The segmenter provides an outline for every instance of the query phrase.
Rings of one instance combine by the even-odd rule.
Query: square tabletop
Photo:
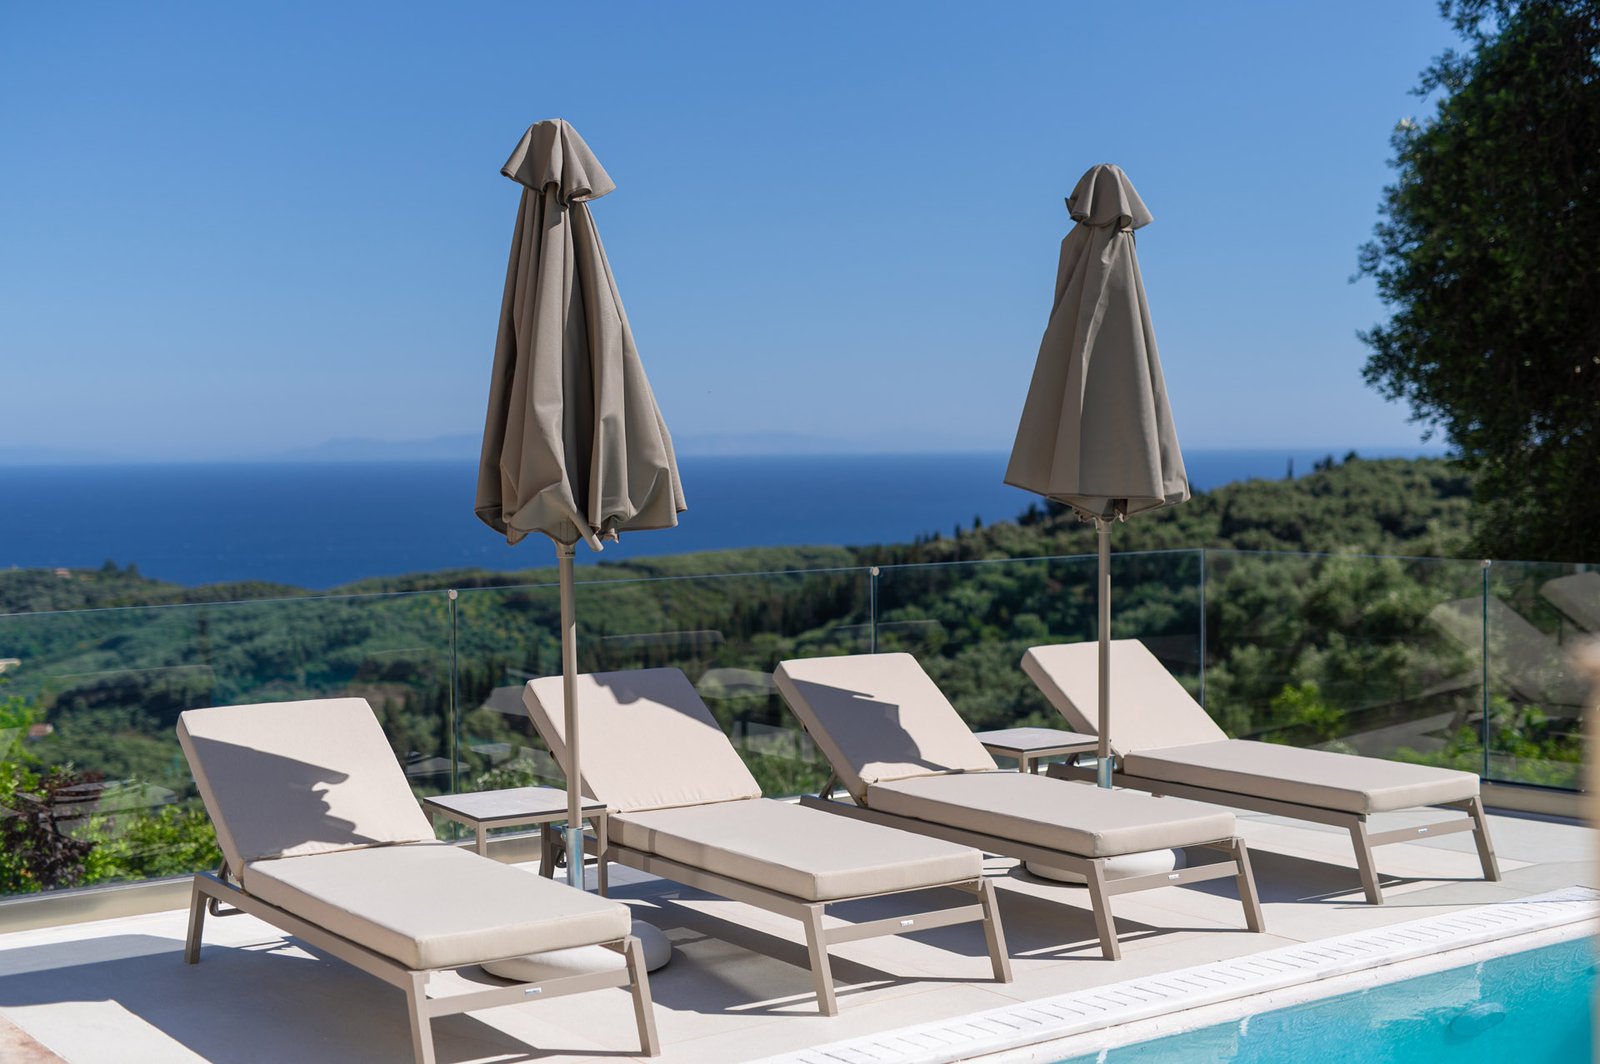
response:
[[[567,809],[567,793],[563,789],[548,787],[523,787],[507,789],[433,796],[423,799],[423,804],[447,815],[464,818],[470,822],[486,824],[506,820],[529,820],[542,817],[557,819],[565,816]],[[580,808],[585,815],[601,813],[607,809],[604,803],[585,798]]]
[[[1098,745],[1097,736],[1065,730],[1041,727],[1018,727],[973,733],[985,747],[994,750],[1015,752],[1029,755],[1092,750]]]

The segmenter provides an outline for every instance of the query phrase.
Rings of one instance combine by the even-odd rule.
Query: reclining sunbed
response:
[[[780,692],[828,759],[854,804],[832,799],[834,779],[805,804],[856,819],[901,828],[1082,875],[1088,887],[1103,954],[1112,961],[1121,957],[1108,898],[1122,893],[1228,877],[1235,878],[1249,929],[1261,932],[1263,923],[1244,842],[1235,835],[1235,818],[1228,811],[1186,801],[1066,783],[1027,773],[1002,771],[914,658],[900,652],[783,661],[774,675]],[[1226,861],[1111,879],[1106,868],[1110,858],[1181,847],[1211,848],[1227,852]]]
[[[803,924],[820,1012],[833,1016],[838,1010],[827,948],[831,944],[982,920],[994,978],[1005,983],[1012,979],[993,887],[983,876],[981,855],[972,849],[871,825],[846,823],[799,805],[763,798],[759,786],[685,675],[675,668],[579,675],[577,687],[577,718],[583,731],[581,770],[585,793],[610,808],[605,848],[586,838],[602,864],[616,862],[698,889],[795,918]],[[826,907],[837,902],[942,887],[977,895],[977,901],[920,913],[831,927],[822,925]],[[565,761],[563,681],[559,676],[529,681],[523,698],[535,725],[559,761]]]
[[[630,987],[643,1053],[659,1053],[646,971],[626,907],[437,841],[367,702],[357,697],[191,710],[180,715],[177,733],[226,858],[221,872],[194,878],[184,960],[198,962],[205,916],[249,913],[405,991],[415,1058],[419,1064],[434,1064],[431,1018],[609,987]],[[614,966],[560,953],[546,968],[554,977],[429,998],[429,977],[437,972],[536,954],[602,945],[619,954]]]
[[[1110,643],[1113,706],[1110,746],[1117,759],[1116,781],[1128,787],[1348,828],[1367,901],[1383,903],[1372,851],[1373,846],[1472,830],[1485,879],[1500,878],[1481,803],[1478,777],[1471,773],[1327,751],[1229,738],[1139,640],[1114,640]],[[1046,697],[1076,730],[1094,733],[1098,716],[1097,644],[1088,642],[1030,648],[1021,664]],[[1467,817],[1377,833],[1367,831],[1369,815],[1425,807],[1465,809]],[[1071,770],[1052,766],[1056,775],[1071,775]]]

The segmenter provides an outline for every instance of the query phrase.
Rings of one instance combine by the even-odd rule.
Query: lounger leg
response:
[[[1373,905],[1383,905],[1383,897],[1375,868],[1374,857],[1368,840],[1365,822],[1359,820],[1351,824],[1350,831],[1366,900]]]
[[[630,980],[636,1021],[642,1051],[645,1056],[657,1056],[661,1052],[653,1014],[653,1005],[640,941],[631,935],[625,939],[625,953]]]
[[[808,906],[803,918],[812,972],[821,1015],[833,1016],[838,1014],[838,1006],[832,976],[825,934],[822,925],[823,907],[819,905]]]
[[[425,1014],[427,972],[412,972],[406,994],[416,1064],[437,1064],[432,1039],[430,1018]]]
[[[188,964],[198,964],[207,902],[207,897],[201,890],[201,879],[196,875],[192,887],[191,906],[188,924],[188,930],[184,953],[184,961]]]
[[[1470,800],[1467,809],[1475,824],[1474,837],[1485,879],[1489,881],[1499,881],[1501,877],[1497,861],[1489,834],[1481,798],[1475,797]]]
[[[607,821],[606,817],[603,813],[596,818],[597,846],[597,891],[600,896],[607,897],[609,889],[609,861],[608,857],[609,845]]]
[[[554,833],[552,824],[544,824],[540,830],[540,875],[548,879],[553,879],[555,867],[555,858]]]
[[[1246,843],[1242,838],[1234,838],[1232,852],[1239,869],[1236,879],[1239,896],[1244,909],[1248,929],[1253,932],[1264,932],[1264,919],[1249,859]]]
[[[984,914],[983,926],[995,980],[1004,983],[1009,983],[1013,980],[1004,934],[999,915],[996,892],[992,883],[986,879],[979,879],[978,894]]]
[[[1114,961],[1120,959],[1120,946],[1117,940],[1113,919],[1106,890],[1105,858],[1092,860],[1086,880],[1104,957]]]

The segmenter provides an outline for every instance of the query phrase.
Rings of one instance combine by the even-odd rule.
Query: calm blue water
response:
[[[510,570],[553,564],[548,544],[531,539],[512,549],[472,515],[476,464],[441,461],[397,463],[216,464],[0,467],[0,567],[98,567],[106,560],[136,564],[145,575],[188,585],[255,579],[320,589],[363,578],[462,567]],[[690,509],[675,530],[634,534],[603,552],[606,559],[765,545],[857,545],[908,541],[921,534],[1013,518],[1037,499],[1002,483],[1005,454],[904,456],[685,457],[680,464]],[[1291,460],[1301,475],[1326,451],[1277,451],[1196,451],[1185,454],[1192,482],[1199,490],[1253,477],[1282,478]]]
[[[1199,1061],[1274,1064],[1284,1061],[1325,1064],[1478,1064],[1525,1062],[1529,1064],[1588,1064],[1593,1035],[1590,1006],[1595,984],[1595,955],[1592,943],[1585,938],[1251,1017],[1246,1021],[1220,1025],[1072,1059],[1064,1064],[1192,1064]]]

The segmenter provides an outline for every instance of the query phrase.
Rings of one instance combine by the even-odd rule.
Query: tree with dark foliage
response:
[[[1474,536],[1484,557],[1600,561],[1600,331],[1600,0],[1442,0],[1441,10],[1469,47],[1445,53],[1423,72],[1417,93],[1438,100],[1433,116],[1400,124],[1393,137],[1397,182],[1386,190],[1374,239],[1361,249],[1360,271],[1374,278],[1393,317],[1361,335],[1371,352],[1363,377],[1388,398],[1408,401],[1415,419],[1438,427],[1475,479]]]

